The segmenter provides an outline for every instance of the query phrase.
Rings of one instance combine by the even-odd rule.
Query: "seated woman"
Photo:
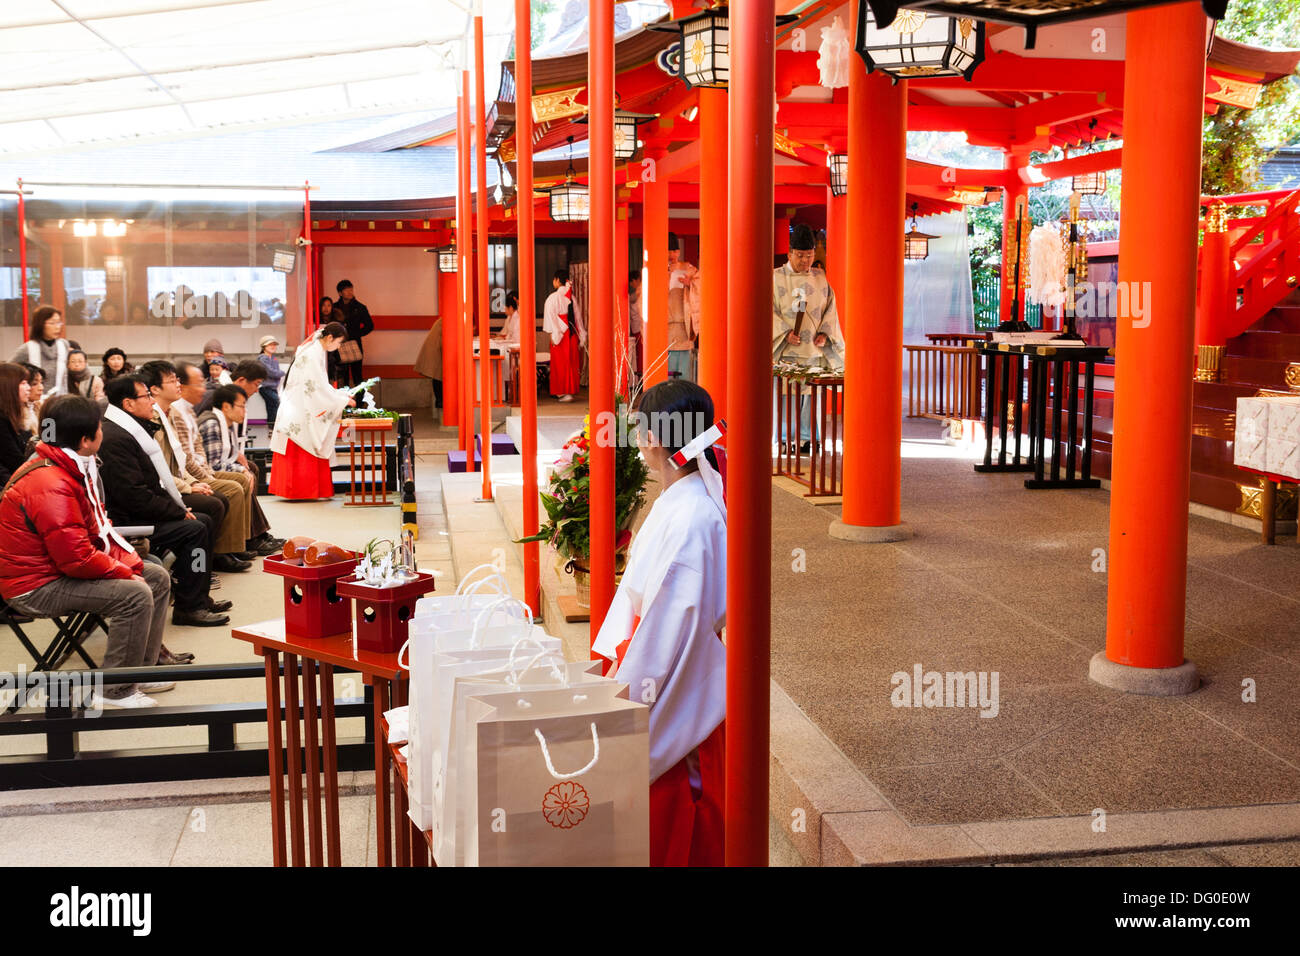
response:
[[[25,363],[21,365],[26,375],[29,386],[29,396],[24,409],[24,426],[28,432],[34,435],[39,432],[39,411],[45,398],[44,389],[45,374],[40,367]]]
[[[69,394],[78,394],[95,402],[102,412],[108,405],[104,392],[104,386],[100,377],[88,371],[86,354],[79,349],[69,351],[67,363],[68,389]]]
[[[329,498],[334,494],[331,470],[339,423],[344,408],[357,404],[347,391],[331,387],[327,374],[327,356],[336,350],[346,337],[346,328],[338,322],[329,322],[301,344],[285,377],[281,395],[281,404],[270,443],[273,456],[269,490],[273,495],[294,500]]]
[[[27,446],[32,434],[24,425],[30,390],[27,371],[21,366],[13,363],[0,363],[0,489],[27,458]]]
[[[627,568],[591,650],[616,663],[610,674],[650,704],[650,861],[652,866],[722,866],[726,684],[726,651],[720,635],[726,619],[726,513],[722,482],[710,443],[721,433],[713,429],[713,403],[707,391],[686,379],[673,379],[650,388],[641,397],[638,442],[642,457],[663,488],[631,546]]]

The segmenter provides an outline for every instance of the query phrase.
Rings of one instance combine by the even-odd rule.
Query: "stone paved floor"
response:
[[[1121,694],[1088,681],[1088,660],[1104,646],[1108,494],[1103,490],[1030,492],[1016,475],[978,475],[938,439],[938,424],[911,421],[904,430],[903,517],[916,536],[898,544],[856,545],[829,538],[826,529],[839,507],[816,507],[784,491],[773,490],[773,678],[911,825],[966,823],[1080,814],[1243,806],[1259,808],[1300,800],[1300,593],[1300,550],[1292,539],[1265,548],[1255,534],[1199,517],[1189,518],[1187,654],[1204,676],[1202,689],[1187,697],[1158,699]],[[977,708],[903,708],[891,704],[892,674],[922,671],[999,672],[997,717],[983,718]],[[1243,681],[1255,685],[1256,700],[1243,702]]]

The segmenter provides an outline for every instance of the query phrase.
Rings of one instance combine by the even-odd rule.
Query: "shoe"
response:
[[[229,615],[210,611],[205,608],[200,608],[188,611],[175,610],[172,617],[172,625],[203,627],[219,626],[229,623]]]
[[[250,569],[252,565],[250,561],[242,560],[231,554],[217,554],[213,560],[213,567],[215,571],[226,573],[233,573],[246,571]]]
[[[571,402],[575,399],[573,395],[562,395],[557,398],[557,402],[566,403]]]
[[[125,697],[119,698],[112,698],[96,693],[91,695],[86,704],[87,708],[93,709],[116,708],[148,708],[157,706],[157,702],[141,691],[137,691]]]
[[[249,548],[255,557],[263,557],[281,553],[284,543],[277,544],[274,538],[266,540],[255,540],[249,542]]]
[[[210,579],[209,591],[221,589],[222,585],[220,579],[215,576],[211,576]]]
[[[237,559],[251,563],[260,555],[251,550],[246,550],[241,552],[232,552],[232,555]]]
[[[233,602],[226,600],[218,601],[214,600],[209,596],[207,600],[206,608],[215,613],[223,613],[229,611],[233,606]]]
[[[175,689],[176,685],[176,681],[160,681],[158,682],[151,682],[141,683],[137,685],[139,691],[150,693],[159,693],[169,691]]]
[[[258,547],[272,545],[282,549],[287,539],[272,536],[269,531],[261,534],[251,539],[247,542],[249,550],[254,550]]]
[[[165,645],[161,649],[157,662],[157,666],[174,666],[188,664],[192,663],[196,657],[192,653],[184,652],[178,654],[170,652]]]
[[[811,441],[804,441],[800,444],[799,449],[801,454],[810,454],[811,452],[812,445]]]

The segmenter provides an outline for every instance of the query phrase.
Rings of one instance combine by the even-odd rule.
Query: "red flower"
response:
[[[542,811],[545,818],[554,828],[569,829],[581,823],[589,812],[590,805],[587,793],[581,785],[573,781],[563,781],[551,787],[543,797]]]

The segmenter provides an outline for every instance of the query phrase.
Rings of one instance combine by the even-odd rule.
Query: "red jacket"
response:
[[[43,442],[36,447],[36,456],[54,464],[36,468],[19,478],[0,499],[0,590],[5,599],[26,594],[61,577],[84,579],[127,579],[142,572],[142,561],[134,551],[128,551],[111,541],[107,553],[103,548],[94,514],[78,465],[64,451]]]

